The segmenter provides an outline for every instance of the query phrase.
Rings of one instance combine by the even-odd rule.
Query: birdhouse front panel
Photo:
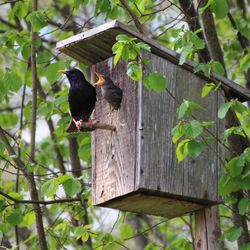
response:
[[[97,130],[93,133],[92,140],[93,149],[92,153],[93,169],[93,202],[96,204],[102,203],[111,199],[134,191],[135,187],[135,170],[137,155],[136,151],[137,122],[137,86],[126,74],[126,66],[123,62],[118,63],[116,67],[113,66],[113,58],[110,58],[93,66],[93,71],[96,71],[108,76],[113,80],[115,84],[121,88],[123,92],[123,97],[120,110],[114,110],[108,102],[102,98],[101,90],[98,88],[97,97],[98,99],[94,113],[94,118],[103,123],[114,125],[117,131]]]

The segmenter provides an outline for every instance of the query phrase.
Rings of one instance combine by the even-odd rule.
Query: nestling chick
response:
[[[93,85],[96,86],[101,86],[102,95],[107,102],[113,107],[113,109],[117,110],[120,108],[123,94],[122,90],[117,86],[114,84],[110,77],[104,75],[98,74],[100,73],[95,72],[98,78],[98,81]]]
[[[68,97],[69,107],[71,115],[76,126],[78,130],[82,130],[81,129],[82,122],[90,122],[91,126],[91,122],[90,117],[94,109],[96,101],[96,91],[95,87],[90,84],[85,78],[84,74],[79,70],[75,68],[74,68],[64,71],[66,70],[60,70],[59,72],[66,75],[69,81],[70,85],[70,87]],[[92,129],[87,130],[88,131]]]

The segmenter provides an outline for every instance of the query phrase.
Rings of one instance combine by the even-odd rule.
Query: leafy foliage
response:
[[[4,1],[0,6],[1,13],[0,34],[0,126],[6,131],[6,135],[16,155],[9,154],[4,143],[0,140],[0,180],[1,192],[9,196],[0,195],[0,236],[11,243],[14,250],[15,246],[15,226],[27,233],[24,239],[20,237],[20,244],[28,249],[39,249],[38,233],[32,230],[36,223],[36,214],[32,204],[22,202],[30,199],[30,186],[22,171],[17,171],[15,162],[17,158],[23,162],[26,170],[33,173],[40,201],[55,201],[44,208],[43,219],[45,227],[48,249],[90,249],[90,241],[93,249],[136,249],[136,238],[144,235],[145,249],[192,249],[193,219],[186,216],[184,219],[164,220],[160,218],[139,216],[121,213],[110,228],[102,228],[102,221],[105,217],[103,210],[92,207],[90,192],[91,141],[90,134],[77,133],[67,138],[65,130],[69,121],[67,98],[68,85],[63,77],[57,71],[74,65],[88,72],[87,66],[76,62],[55,50],[55,43],[96,25],[114,19],[118,19],[134,27],[128,12],[118,0],[60,0],[50,4],[46,1],[39,1],[38,10],[32,12],[32,1],[26,1]],[[209,0],[206,5],[198,8],[201,13],[210,7],[214,14],[216,29],[226,66],[214,60],[198,63],[200,52],[205,48],[205,42],[201,37],[201,29],[193,31],[187,29],[187,25],[180,21],[185,16],[180,13],[179,1],[171,1],[170,7],[163,5],[162,1],[140,0],[125,1],[143,26],[147,33],[163,46],[173,49],[180,53],[179,64],[183,65],[189,58],[198,64],[194,68],[194,74],[203,71],[208,79],[215,73],[225,77],[225,69],[229,78],[243,85],[250,68],[250,56],[248,47],[243,51],[241,43],[238,39],[239,31],[245,42],[250,39],[249,17],[236,7],[225,0]],[[214,140],[219,140],[223,148],[228,148],[231,135],[243,138],[249,138],[250,116],[248,107],[237,100],[226,101],[218,110],[218,118],[224,119],[229,112],[234,112],[241,122],[237,126],[229,127],[216,138],[208,137],[207,130],[216,123],[212,121],[201,121],[196,118],[197,112],[205,112],[206,107],[202,107],[197,100],[183,100],[177,112],[178,123],[172,130],[172,140],[176,145],[177,161],[182,162],[188,157],[195,159],[205,152]],[[222,240],[233,242],[236,250],[235,240],[241,239],[245,229],[234,225],[227,219],[233,215],[229,207],[235,205],[243,219],[248,216],[250,203],[248,195],[250,187],[250,149],[245,147],[243,154],[234,154],[228,151],[224,168],[224,173],[219,182],[219,191],[227,203],[228,207],[221,205],[221,223],[224,234]],[[167,94],[169,78],[154,70],[146,54],[151,52],[150,46],[133,37],[119,33],[113,46],[115,67],[121,59],[127,66],[127,74],[132,80],[140,82],[151,91]],[[35,163],[30,160],[30,137],[32,101],[32,76],[30,59],[32,44],[36,49],[36,65],[38,77],[37,126],[36,154]],[[202,99],[212,95],[219,89],[221,84],[210,80],[203,88],[201,94]],[[79,150],[73,153],[81,164],[76,166],[72,165],[72,154],[69,150],[69,141],[78,144]],[[230,11],[237,27],[233,27],[226,17]],[[238,200],[233,194],[237,191],[241,191],[245,195]],[[249,242],[240,246],[241,250],[249,249]],[[75,200],[70,202],[60,203],[61,199]],[[32,42],[31,27],[36,35]]]

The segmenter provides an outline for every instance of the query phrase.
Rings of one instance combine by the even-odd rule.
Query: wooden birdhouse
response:
[[[178,164],[175,151],[177,146],[172,143],[171,130],[177,123],[177,109],[180,105],[165,91],[160,94],[146,89],[141,82],[137,83],[130,80],[126,73],[126,63],[120,62],[114,67],[112,47],[118,34],[126,34],[148,44],[151,48],[151,52],[147,56],[151,59],[148,67],[153,71],[157,71],[165,75],[168,80],[168,90],[181,101],[184,99],[196,101],[206,108],[196,113],[196,118],[205,121],[215,121],[217,125],[209,128],[216,137],[224,128],[223,122],[217,118],[217,111],[223,101],[221,93],[212,94],[201,100],[200,95],[205,83],[212,82],[201,73],[193,74],[194,63],[188,61],[182,65],[178,65],[179,55],[143,35],[132,30],[117,21],[111,22],[58,42],[57,47],[60,51],[81,62],[91,65],[94,71],[110,76],[116,85],[123,89],[123,97],[121,108],[113,111],[105,100],[101,98],[100,91],[93,117],[103,123],[114,125],[117,128],[115,132],[104,130],[95,130],[92,134],[92,165],[93,169],[92,184],[93,203],[96,205],[128,211],[154,215],[158,215],[170,218],[194,211],[203,207],[219,203],[220,199],[218,195],[218,182],[221,171],[221,165],[219,155],[223,158],[223,151],[218,143],[214,142],[195,160],[187,158],[180,164]],[[249,93],[244,93],[243,88],[225,78],[214,75],[223,85],[229,87],[236,93],[249,99]],[[145,69],[142,74],[146,75],[150,72]]]

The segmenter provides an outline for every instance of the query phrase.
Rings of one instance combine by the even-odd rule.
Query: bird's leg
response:
[[[82,120],[76,121],[74,118],[73,120],[79,132],[81,129],[81,128],[83,121]]]

